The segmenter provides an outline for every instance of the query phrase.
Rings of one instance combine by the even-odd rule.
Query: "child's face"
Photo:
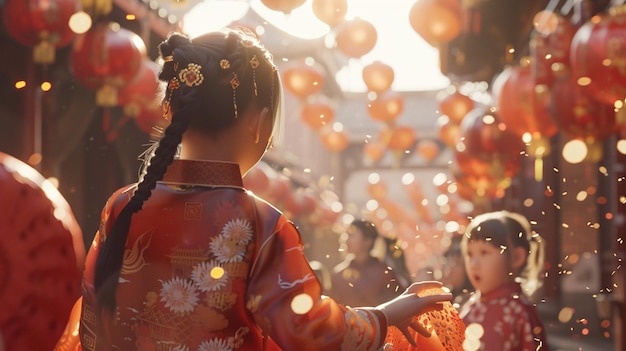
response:
[[[484,294],[489,293],[512,280],[510,265],[509,255],[507,251],[496,247],[485,241],[480,240],[476,241],[467,241],[467,250],[465,256],[465,266],[467,274],[474,288]]]

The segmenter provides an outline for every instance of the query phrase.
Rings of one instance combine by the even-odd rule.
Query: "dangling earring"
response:
[[[231,86],[233,91],[233,100],[234,114],[235,118],[238,118],[238,112],[236,98],[236,90],[237,88],[240,84],[237,74],[233,72],[232,74],[232,78],[230,81]]]

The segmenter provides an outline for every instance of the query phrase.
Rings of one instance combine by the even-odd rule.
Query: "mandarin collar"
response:
[[[187,160],[175,159],[168,167],[161,182],[170,184],[174,184],[196,186],[224,186],[243,187],[243,183],[239,166],[237,163],[215,161],[195,160]]]

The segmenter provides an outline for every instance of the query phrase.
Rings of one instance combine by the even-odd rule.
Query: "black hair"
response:
[[[366,220],[358,219],[354,219],[350,225],[360,230],[362,234],[365,239],[370,239],[371,243],[369,248],[370,252],[373,248],[379,235],[379,233],[374,223]]]
[[[122,265],[125,246],[133,214],[141,210],[145,201],[149,199],[156,183],[162,179],[169,165],[173,161],[184,132],[189,129],[197,131],[211,137],[235,123],[238,115],[254,104],[260,107],[268,107],[276,117],[281,96],[278,72],[269,53],[252,33],[238,29],[225,29],[191,39],[184,35],[176,33],[171,35],[157,47],[164,62],[159,77],[161,81],[170,83],[165,92],[164,106],[170,108],[172,113],[171,122],[164,132],[152,156],[146,160],[147,166],[131,198],[115,219],[109,233],[99,233],[103,239],[96,262],[94,283],[98,305],[98,312],[107,311],[112,314],[116,305],[115,295]],[[182,79],[181,70],[198,67],[203,80],[197,85],[189,85]],[[236,74],[240,86],[233,87],[230,82]],[[259,64],[254,66],[255,56]]]
[[[540,273],[543,268],[543,241],[540,235],[531,231],[530,223],[523,215],[516,213],[503,210],[481,214],[475,217],[467,227],[461,243],[461,249],[463,253],[466,253],[468,242],[477,241],[484,241],[499,249],[506,249],[506,252],[510,252],[510,249],[520,247],[524,249],[526,253],[526,259],[524,265],[521,267],[517,277],[522,280],[524,291],[529,297],[537,289],[541,283],[539,277]]]

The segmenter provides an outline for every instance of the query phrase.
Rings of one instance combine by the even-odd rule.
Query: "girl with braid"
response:
[[[376,350],[382,348],[388,326],[396,325],[408,332],[408,326],[427,334],[424,328],[409,322],[414,315],[440,309],[441,302],[451,300],[451,294],[442,293],[420,298],[417,293],[423,290],[442,287],[440,282],[417,282],[395,299],[374,307],[346,307],[321,294],[321,286],[303,253],[301,238],[295,226],[281,212],[243,187],[242,176],[260,160],[272,142],[272,135],[281,118],[282,90],[279,74],[270,54],[251,33],[229,29],[206,34],[193,39],[174,33],[158,46],[164,63],[158,78],[167,84],[163,104],[165,116],[171,121],[147,162],[146,170],[138,183],[120,189],[109,198],[102,212],[101,224],[89,252],[83,277],[83,293],[79,327],[82,350],[200,351],[219,350]]]

